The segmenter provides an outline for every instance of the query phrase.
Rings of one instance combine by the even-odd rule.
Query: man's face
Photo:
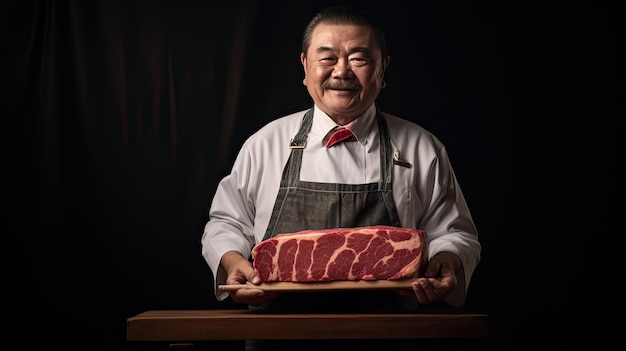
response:
[[[305,75],[303,82],[316,105],[341,125],[347,123],[365,112],[376,99],[383,84],[384,73],[388,63],[388,57],[383,61],[379,47],[376,43],[373,31],[368,26],[346,25],[332,25],[320,22],[314,30],[311,39],[311,43],[307,52],[300,55]]]

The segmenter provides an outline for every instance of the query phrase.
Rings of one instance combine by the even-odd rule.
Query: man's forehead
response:
[[[370,27],[364,25],[344,24],[332,24],[320,23],[314,30],[312,34],[312,46],[316,47],[323,46],[330,46],[341,43],[341,44],[350,43],[351,45],[371,47],[373,50],[376,45],[372,31]]]

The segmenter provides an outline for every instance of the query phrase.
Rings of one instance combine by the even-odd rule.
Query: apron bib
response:
[[[310,109],[305,115],[299,131],[290,144],[292,151],[284,169],[278,194],[264,240],[281,233],[290,233],[303,230],[314,229],[344,228],[361,226],[382,225],[401,226],[393,200],[391,176],[392,166],[390,141],[386,121],[381,115],[377,114],[380,133],[380,155],[381,177],[379,183],[357,184],[342,184],[307,182],[300,181],[300,173],[303,151],[306,145],[306,139],[311,127],[314,113]]]

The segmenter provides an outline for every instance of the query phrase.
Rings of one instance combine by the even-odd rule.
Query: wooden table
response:
[[[127,319],[127,341],[138,341],[188,342],[218,340],[284,339],[422,339],[485,338],[488,334],[488,315],[457,310],[434,311],[407,313],[305,313],[281,313],[244,310],[155,310],[144,312]]]

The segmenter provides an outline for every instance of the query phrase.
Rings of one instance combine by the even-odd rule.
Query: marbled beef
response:
[[[306,282],[370,280],[394,280],[419,276],[426,262],[427,256],[426,249],[425,232],[421,230],[386,226],[371,226],[365,227],[318,230],[308,230],[294,233],[280,234],[259,243],[252,250],[253,264],[263,282]]]

